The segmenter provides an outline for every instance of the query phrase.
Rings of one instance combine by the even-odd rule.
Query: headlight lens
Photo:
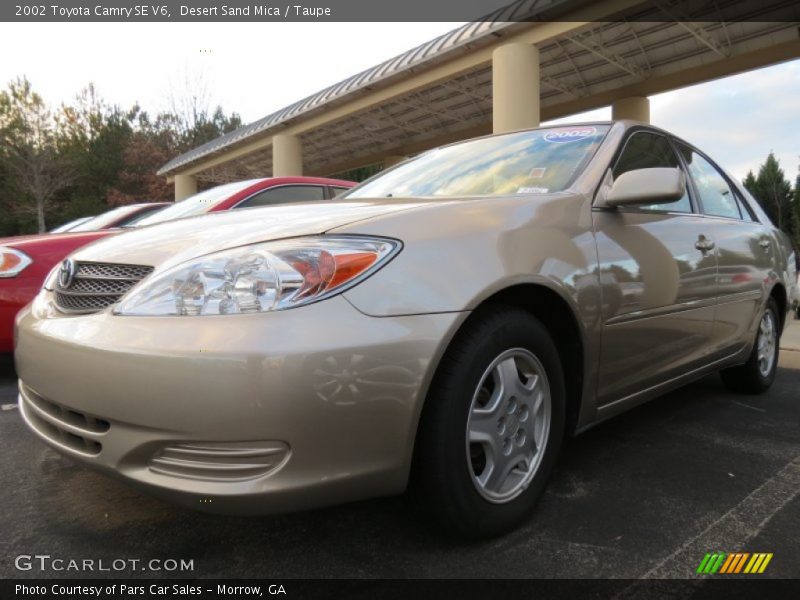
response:
[[[171,315],[196,316],[253,313],[283,310],[318,301],[351,287],[386,263],[400,248],[400,242],[379,238],[353,237],[319,237],[296,239],[245,246],[205,256],[176,266],[139,284],[124,298],[114,313],[122,315],[155,316]]]
[[[3,247],[0,246],[0,278],[6,278],[15,277],[33,262],[31,258],[23,252],[13,248]]]

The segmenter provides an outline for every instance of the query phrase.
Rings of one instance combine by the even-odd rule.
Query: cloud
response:
[[[789,179],[793,180],[797,174],[800,161],[800,123],[798,107],[800,103],[800,59],[786,63],[658,95],[651,98],[651,118],[653,123],[676,134],[700,148],[739,178],[743,178],[749,169],[756,170],[770,152],[774,152]]]
[[[793,182],[798,173],[800,159],[800,59],[778,65],[672,91],[650,97],[652,123],[669,131],[697,146],[740,180],[751,170],[756,171],[770,152],[774,152],[789,179]],[[611,119],[611,107],[604,107],[542,124],[557,124]]]

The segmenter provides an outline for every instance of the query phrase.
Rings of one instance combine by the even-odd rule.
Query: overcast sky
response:
[[[169,97],[185,92],[187,80],[202,79],[213,104],[221,104],[227,112],[237,111],[247,123],[452,29],[457,24],[437,23],[230,23],[208,24],[174,23],[1,23],[0,28],[0,85],[25,74],[39,93],[52,103],[68,102],[91,81],[106,100],[127,107],[137,101],[150,112],[169,108]],[[797,176],[800,152],[800,59],[784,64],[651,97],[651,122],[675,133],[702,148],[740,178],[759,165],[770,151],[774,151],[790,180]],[[607,107],[575,118],[610,119]]]

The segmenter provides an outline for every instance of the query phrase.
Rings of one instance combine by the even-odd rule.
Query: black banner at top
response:
[[[466,22],[584,21],[713,22],[800,22],[800,4],[795,0],[564,0],[432,0],[146,0],[95,0],[4,0],[0,5],[0,22],[332,22]]]

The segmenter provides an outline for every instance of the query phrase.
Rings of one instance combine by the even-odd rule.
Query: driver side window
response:
[[[625,172],[647,168],[680,168],[677,156],[666,137],[652,132],[640,131],[629,137],[622,152],[612,170],[612,174],[615,180]],[[692,205],[687,190],[679,201],[668,203],[661,203],[637,206],[635,210],[649,211],[692,213]]]

